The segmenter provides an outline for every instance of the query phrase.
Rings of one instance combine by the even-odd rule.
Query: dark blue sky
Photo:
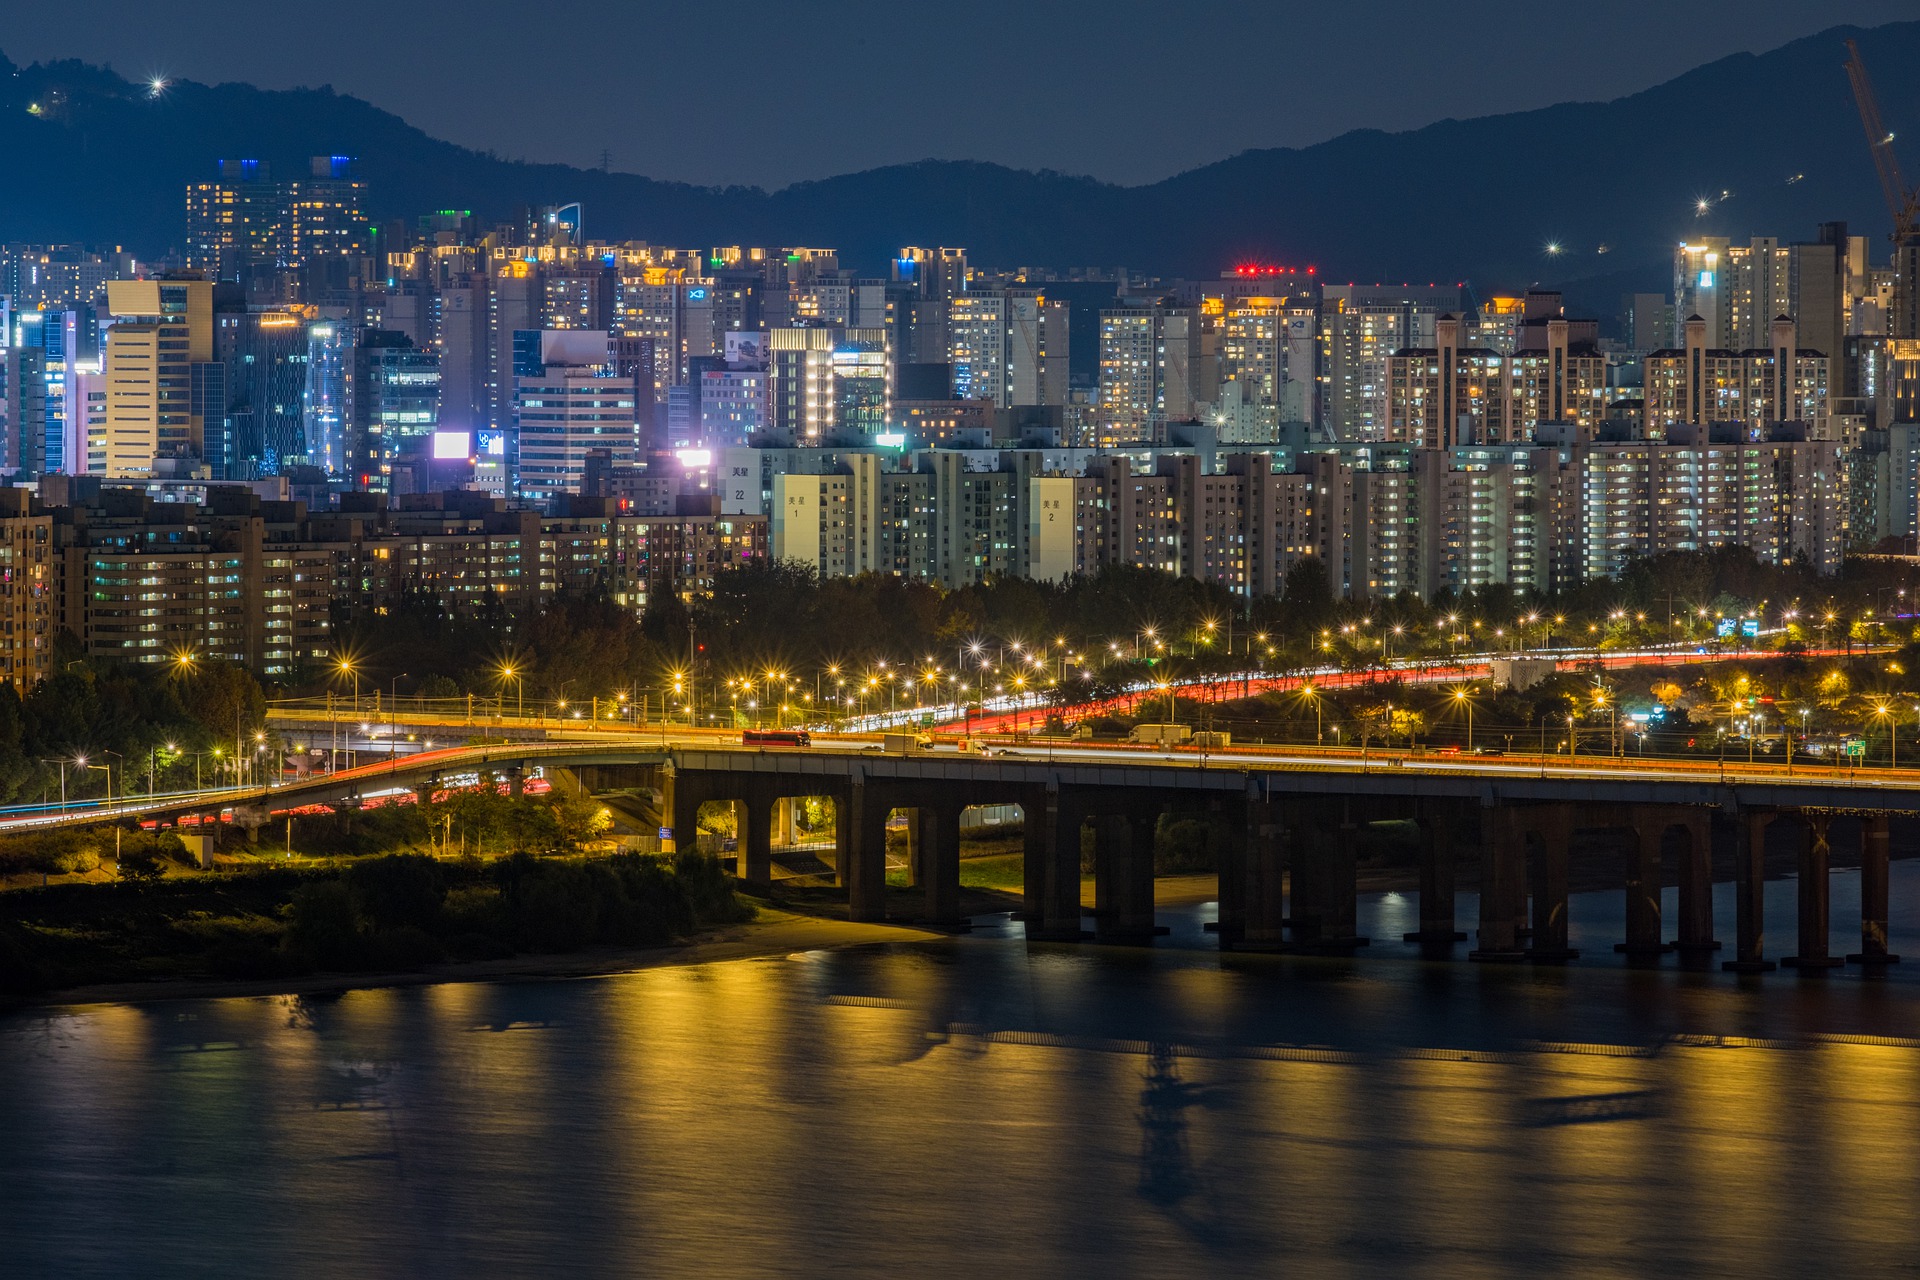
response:
[[[813,0],[175,0],[78,0],[63,4],[8,4],[0,50],[19,63],[69,57],[110,64],[129,77],[159,72],[210,82],[245,80],[269,87],[327,84],[375,103],[444,138],[510,156],[597,166],[605,149],[615,168],[667,179],[773,185],[928,157],[1046,167],[1128,183],[1149,181],[1253,147],[1310,145],[1352,128],[1406,129],[1451,116],[1472,116],[1631,93],[1729,53],[1761,51],[1831,26],[1920,18],[1920,0],[1632,0],[1572,5],[1512,1],[1303,3],[1286,0]]]

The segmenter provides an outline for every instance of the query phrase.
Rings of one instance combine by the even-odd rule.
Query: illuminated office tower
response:
[[[103,369],[107,385],[106,476],[143,479],[160,473],[194,475],[200,466],[205,418],[210,403],[218,416],[223,369],[214,360],[212,283],[203,279],[165,279],[108,282],[108,305],[114,321],[105,338]]]
[[[370,329],[358,331],[348,362],[345,471],[360,488],[388,489],[393,468],[408,438],[432,435],[438,423],[440,372],[437,353],[415,347],[403,333]]]
[[[1068,371],[1068,305],[1035,289],[996,289],[959,294],[948,302],[948,361],[951,365],[954,397],[984,400],[999,408],[1066,403]]]
[[[21,421],[17,452],[9,450],[9,460],[17,457],[21,475],[34,476],[69,471],[68,440],[68,410],[71,380],[79,369],[78,316],[74,311],[28,311],[16,311],[12,318],[11,348],[39,352],[38,375],[42,384],[38,396],[41,414],[37,433],[29,422]]]
[[[892,353],[886,329],[775,329],[769,332],[768,387],[769,427],[776,433],[801,445],[817,445],[836,440],[860,441],[886,431],[892,400]]]
[[[331,475],[345,475],[348,371],[354,328],[345,322],[328,320],[311,323],[307,329],[307,367],[302,409],[302,433],[308,460]]]
[[[707,285],[697,280],[689,285],[684,269],[660,266],[648,266],[635,270],[623,271],[616,284],[611,331],[616,338],[643,339],[653,342],[656,398],[664,398],[665,389],[678,382],[684,373],[686,354],[682,344],[684,306],[689,292],[696,292],[693,303],[705,304]],[[703,347],[711,341],[710,323],[709,333]]]
[[[701,382],[698,438],[702,444],[713,447],[744,446],[764,431],[767,424],[768,372],[760,368],[724,368],[704,371]]]
[[[225,368],[224,431],[216,449],[215,426],[210,418],[205,429],[204,460],[215,478],[246,480],[282,474],[287,466],[306,461],[307,452],[303,430],[309,354],[308,323],[301,315],[286,311],[220,313],[215,319],[215,352]]]
[[[511,424],[514,402],[515,335],[526,331],[539,332],[542,303],[538,263],[516,259],[494,262],[487,278],[487,313],[485,327],[488,339],[486,383],[488,424],[495,429],[507,430]]]
[[[65,454],[70,460],[68,471],[72,474],[101,475],[105,472],[107,421],[105,377],[96,363],[83,362],[80,368],[69,378],[68,416],[68,442]]]
[[[39,347],[15,345],[0,351],[0,473],[25,480],[36,478],[44,471],[44,441],[43,426],[46,414],[46,380],[44,374],[44,353]]]
[[[515,405],[512,453],[518,490],[524,497],[545,501],[566,493],[579,493],[590,455],[605,450],[614,466],[630,465],[635,458],[636,408],[633,380],[620,377],[614,367],[606,331],[543,331],[520,340],[514,375]]]
[[[541,274],[540,327],[546,329],[577,329],[607,331],[611,329],[616,306],[618,279],[610,266],[596,264],[590,267],[575,267],[560,271],[548,270]]]

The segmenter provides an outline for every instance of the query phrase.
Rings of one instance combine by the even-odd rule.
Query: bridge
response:
[[[1140,943],[1154,936],[1153,840],[1162,814],[1202,816],[1235,832],[1219,872],[1221,946],[1249,950],[1349,951],[1367,944],[1356,926],[1357,842],[1366,821],[1403,817],[1419,826],[1419,929],[1406,938],[1444,953],[1466,937],[1456,925],[1457,849],[1477,831],[1479,921],[1473,960],[1568,960],[1569,851],[1575,832],[1607,831],[1622,846],[1623,952],[1647,960],[1672,951],[1701,960],[1713,951],[1711,823],[1737,825],[1735,950],[1724,966],[1744,973],[1772,969],[1762,930],[1768,833],[1793,841],[1799,870],[1797,951],[1784,962],[1813,970],[1842,963],[1828,939],[1829,823],[1842,814],[1861,820],[1861,950],[1843,959],[1874,966],[1898,960],[1887,952],[1889,816],[1920,811],[1920,770],[1550,756],[1492,758],[1276,747],[1209,751],[1073,742],[1011,744],[974,752],[956,744],[889,755],[878,741],[821,737],[813,747],[745,747],[736,734],[560,724],[545,739],[425,750],[281,785],[137,800],[95,814],[35,815],[35,823],[97,821],[103,816],[216,819],[226,805],[284,810],[315,803],[350,809],[383,792],[410,790],[424,798],[459,781],[491,778],[517,790],[537,769],[563,774],[587,793],[634,787],[649,794],[664,826],[684,838],[709,803],[732,807],[739,835],[738,875],[747,883],[769,883],[775,806],[794,797],[829,797],[835,810],[834,872],[856,920],[886,918],[885,843],[888,819],[903,810],[916,845],[922,922],[959,927],[959,816],[978,805],[1018,805],[1023,813],[1024,919],[1031,939],[1080,940],[1083,845],[1093,861],[1095,938]],[[1669,882],[1678,889],[1677,928],[1667,937],[1660,893]]]

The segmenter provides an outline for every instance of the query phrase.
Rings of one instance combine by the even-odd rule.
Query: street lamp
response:
[[[349,678],[353,681],[354,695],[354,708],[357,715],[358,701],[360,694],[359,678],[360,668],[351,656],[343,656],[336,662],[336,669],[338,673]]]
[[[1453,696],[1457,707],[1464,706],[1467,716],[1467,736],[1466,743],[1467,749],[1471,752],[1473,745],[1473,723],[1474,703],[1468,691],[1463,688],[1454,691]]]
[[[1615,754],[1615,744],[1618,738],[1617,721],[1617,709],[1611,702],[1605,690],[1597,688],[1594,693],[1594,705],[1596,711],[1603,709],[1608,711],[1610,719],[1609,755]],[[1750,733],[1750,756],[1751,754],[1751,731]]]
[[[1324,745],[1321,696],[1311,683],[1303,683],[1298,694],[1310,702],[1315,712],[1316,722],[1316,745]]]
[[[524,718],[524,682],[522,674],[511,662],[503,662],[498,669],[497,673],[502,682],[513,681],[516,689],[516,718]]]
[[[1885,719],[1888,723],[1890,738],[1890,768],[1897,768],[1897,717],[1887,704],[1879,704],[1872,713],[1874,719]]]

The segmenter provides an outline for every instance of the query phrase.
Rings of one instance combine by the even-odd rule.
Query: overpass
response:
[[[1203,815],[1237,833],[1220,869],[1221,945],[1253,950],[1343,951],[1366,945],[1356,930],[1357,835],[1368,820],[1403,816],[1420,828],[1420,929],[1407,938],[1443,950],[1464,939],[1455,922],[1456,841],[1477,827],[1480,907],[1476,960],[1567,960],[1568,851],[1575,831],[1609,830],[1626,846],[1620,878],[1627,895],[1622,951],[1649,959],[1671,950],[1700,959],[1721,945],[1712,935],[1711,821],[1737,823],[1735,954],[1726,967],[1749,972],[1771,968],[1762,931],[1766,835],[1778,824],[1795,840],[1800,873],[1798,951],[1787,962],[1814,969],[1840,963],[1827,938],[1828,823],[1841,813],[1862,818],[1862,936],[1859,963],[1886,964],[1888,817],[1920,810],[1920,770],[1851,770],[1834,767],[1552,756],[1491,758],[1278,747],[1208,751],[1084,743],[1026,743],[966,751],[960,744],[886,755],[876,741],[821,738],[810,748],[743,746],[735,734],[582,725],[549,725],[546,739],[439,748],[275,786],[145,799],[90,814],[35,815],[17,820],[41,825],[131,815],[157,819],[215,815],[227,805],[285,810],[314,803],[351,808],[384,791],[431,792],[488,777],[516,788],[537,769],[569,770],[588,791],[640,786],[657,795],[664,826],[684,837],[708,803],[732,806],[740,835],[739,876],[750,883],[770,880],[773,808],[788,797],[830,797],[834,803],[836,868],[855,920],[885,917],[885,824],[905,810],[918,850],[924,921],[959,926],[959,814],[968,807],[1019,804],[1024,817],[1024,915],[1030,938],[1080,939],[1083,841],[1091,847],[1098,938],[1138,942],[1154,936],[1152,840],[1163,813]],[[1678,887],[1677,937],[1663,931],[1661,890],[1669,882]]]

